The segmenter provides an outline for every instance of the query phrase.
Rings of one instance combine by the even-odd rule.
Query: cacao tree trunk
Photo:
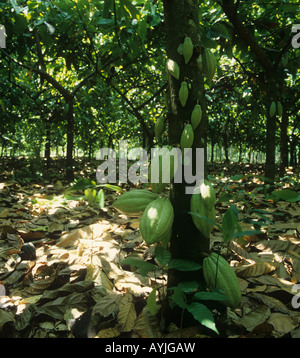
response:
[[[50,120],[51,119],[47,118],[45,123],[46,131],[45,129],[46,134],[45,153],[44,153],[46,161],[46,166],[48,170],[50,168],[51,154],[51,125]]]
[[[275,160],[276,138],[276,118],[272,117],[270,117],[269,112],[269,107],[268,105],[267,112],[266,133],[266,154],[265,171],[265,175],[267,178],[274,179],[276,170]]]
[[[169,74],[168,103],[169,144],[175,146],[180,145],[180,140],[184,125],[190,122],[191,114],[194,107],[198,102],[201,106],[203,114],[201,123],[194,132],[193,156],[192,159],[193,172],[195,175],[196,157],[196,148],[204,148],[204,168],[206,176],[206,154],[207,123],[206,106],[204,93],[203,76],[196,61],[201,52],[201,48],[198,13],[199,7],[197,0],[163,0],[164,10],[165,25],[166,37],[166,48],[167,58],[171,59],[177,63],[180,69],[180,76],[178,80]],[[184,175],[182,175],[182,183],[175,183],[171,185],[170,197],[174,210],[174,219],[173,232],[170,244],[170,251],[173,259],[183,259],[193,261],[201,264],[203,258],[202,253],[207,253],[209,250],[209,240],[204,237],[197,229],[194,225],[190,213],[189,215],[191,194],[186,194],[186,187],[190,186],[185,180]],[[199,281],[199,271],[193,272],[184,272],[169,270],[168,277],[168,287],[176,286],[179,282],[195,280]],[[186,65],[182,55],[179,54],[177,50],[179,45],[183,42],[186,36],[190,37],[194,46],[193,55],[190,61]],[[190,86],[187,103],[183,108],[179,100],[179,91],[182,81],[186,81]],[[170,307],[166,307],[166,322],[170,322],[172,314]]]
[[[287,131],[289,118],[285,106],[283,106],[283,111],[281,123],[280,142],[280,154],[281,158],[280,167],[280,175],[284,175],[285,171],[285,168],[288,167],[288,138]]]
[[[74,180],[73,165],[73,159],[74,137],[74,112],[73,101],[74,101],[73,97],[67,99],[66,103],[70,104],[69,105],[69,109],[66,115],[67,125],[67,143],[66,164],[66,177],[67,181],[71,182]]]

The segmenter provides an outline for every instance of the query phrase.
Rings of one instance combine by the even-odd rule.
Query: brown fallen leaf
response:
[[[121,334],[118,328],[118,326],[113,326],[115,327],[111,327],[104,329],[100,330],[96,335],[94,338],[113,338],[117,337]]]
[[[281,313],[275,312],[270,315],[270,316],[267,321],[267,323],[271,324],[274,328],[274,329],[277,333],[276,335],[272,334],[276,337],[281,337],[295,329],[299,325],[300,321],[300,315],[297,317],[292,317]]]
[[[25,242],[29,242],[39,240],[46,237],[45,232],[39,231],[35,231],[23,232],[19,230],[20,231],[18,231],[20,235],[24,241]]]
[[[126,293],[121,299],[120,301],[119,310],[117,317],[118,323],[119,323],[121,332],[128,332],[132,330],[134,326],[135,321],[137,317],[132,295],[130,293]]]
[[[250,277],[255,277],[263,275],[269,273],[273,271],[277,268],[277,264],[276,263],[264,262],[256,262],[246,265],[240,265],[242,266],[235,267],[235,271],[238,276],[243,278]]]

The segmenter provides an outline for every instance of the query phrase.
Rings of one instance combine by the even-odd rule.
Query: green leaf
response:
[[[103,189],[100,189],[97,194],[95,198],[95,202],[99,204],[100,209],[103,209],[105,205],[105,195]]]
[[[198,292],[193,296],[193,300],[198,300],[203,301],[201,300],[210,301],[222,301],[228,299],[225,295],[219,292],[214,291],[210,292],[202,291],[204,292]]]
[[[113,9],[113,0],[104,0],[104,4],[103,15],[104,18],[108,18],[110,11],[114,10]]]
[[[27,29],[28,25],[26,17],[22,14],[18,14],[20,15],[16,15],[16,19],[14,28],[14,32],[17,34],[21,34]]]
[[[157,266],[143,260],[129,257],[129,258],[124,259],[122,262],[122,264],[126,264],[134,266],[138,268],[140,273],[142,276],[146,276],[147,275],[149,271],[158,269],[157,268]]]
[[[92,188],[96,186],[96,182],[90,179],[86,179],[81,179],[75,182],[75,184],[66,190],[66,192],[77,191],[83,191],[88,188]]]
[[[123,5],[125,9],[129,12],[133,19],[137,18],[139,15],[139,13],[135,6],[134,6],[130,0],[122,0]]]
[[[115,20],[111,19],[102,18],[97,21],[97,25],[105,27],[103,26],[110,26],[114,25],[114,21]]]
[[[159,306],[157,305],[156,296],[156,288],[154,288],[151,292],[147,298],[147,307],[149,311],[152,315],[156,315],[159,309]]]
[[[198,283],[195,281],[192,281],[188,282],[180,282],[177,287],[181,290],[186,293],[189,293],[194,291],[198,289]]]
[[[180,288],[176,287],[171,287],[173,288],[169,288],[169,290],[173,290],[173,294],[170,296],[170,300],[172,301],[181,308],[183,309],[187,308],[186,298],[184,293]]]
[[[163,266],[167,265],[170,261],[171,259],[171,255],[169,251],[165,248],[161,246],[156,246],[155,251],[155,256],[159,263]]]
[[[199,264],[188,260],[178,259],[173,259],[169,262],[168,267],[170,269],[175,269],[179,271],[195,271],[201,269],[202,266]]]
[[[215,325],[215,324],[212,312],[204,305],[200,303],[196,302],[193,302],[185,308],[193,315],[193,317],[203,325],[208,328],[219,334],[219,333]]]
[[[293,202],[300,201],[300,194],[290,189],[285,189],[281,190],[271,192],[272,196],[273,196],[279,200],[283,200],[289,202]]]
[[[226,242],[232,239],[234,234],[235,229],[237,220],[231,208],[229,208],[225,213],[222,220],[222,231],[224,242]]]
[[[90,205],[94,203],[95,201],[95,197],[96,199],[97,192],[96,190],[91,188],[88,188],[84,190],[84,192],[86,199]]]

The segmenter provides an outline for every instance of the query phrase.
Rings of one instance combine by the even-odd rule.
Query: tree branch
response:
[[[233,0],[223,0],[221,5],[230,22],[234,25],[235,31],[242,39],[251,49],[258,59],[267,74],[271,76],[273,75],[273,65],[264,51],[258,44],[255,39],[252,35],[244,25],[238,16],[235,5]]]

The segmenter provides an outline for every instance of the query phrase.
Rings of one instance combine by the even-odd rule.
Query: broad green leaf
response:
[[[235,229],[237,220],[231,208],[229,208],[225,213],[222,220],[222,231],[224,242],[226,242],[232,239],[234,234]]]
[[[156,315],[159,309],[159,306],[157,305],[156,296],[156,288],[154,288],[151,292],[147,298],[147,307],[149,311],[152,315]]]
[[[115,20],[111,19],[102,18],[97,21],[97,25],[104,26],[110,26],[114,25],[114,21]]]
[[[200,300],[213,301],[220,301],[228,299],[226,298],[228,297],[219,292],[208,292],[204,291],[202,292],[198,292],[193,296],[193,300]]]
[[[219,333],[215,325],[215,324],[212,312],[204,305],[200,303],[196,302],[193,302],[185,308],[193,315],[193,317],[203,325],[208,328],[219,334]]]
[[[300,194],[290,189],[285,189],[281,190],[273,191],[271,194],[279,200],[283,200],[289,202],[293,202],[300,201]]]
[[[100,209],[103,209],[105,205],[105,195],[103,189],[100,189],[97,194],[95,200],[99,205]]]
[[[97,192],[96,190],[91,188],[88,188],[84,190],[84,192],[86,199],[90,205],[94,203],[95,201],[95,197],[96,199]]]
[[[184,292],[180,289],[177,287],[171,287],[173,288],[169,288],[169,290],[173,290],[173,294],[170,296],[170,300],[181,308],[183,309],[187,308],[186,298]]]
[[[170,261],[171,259],[171,255],[169,251],[165,248],[161,246],[156,246],[155,251],[155,256],[159,263],[163,266],[167,265]]]

